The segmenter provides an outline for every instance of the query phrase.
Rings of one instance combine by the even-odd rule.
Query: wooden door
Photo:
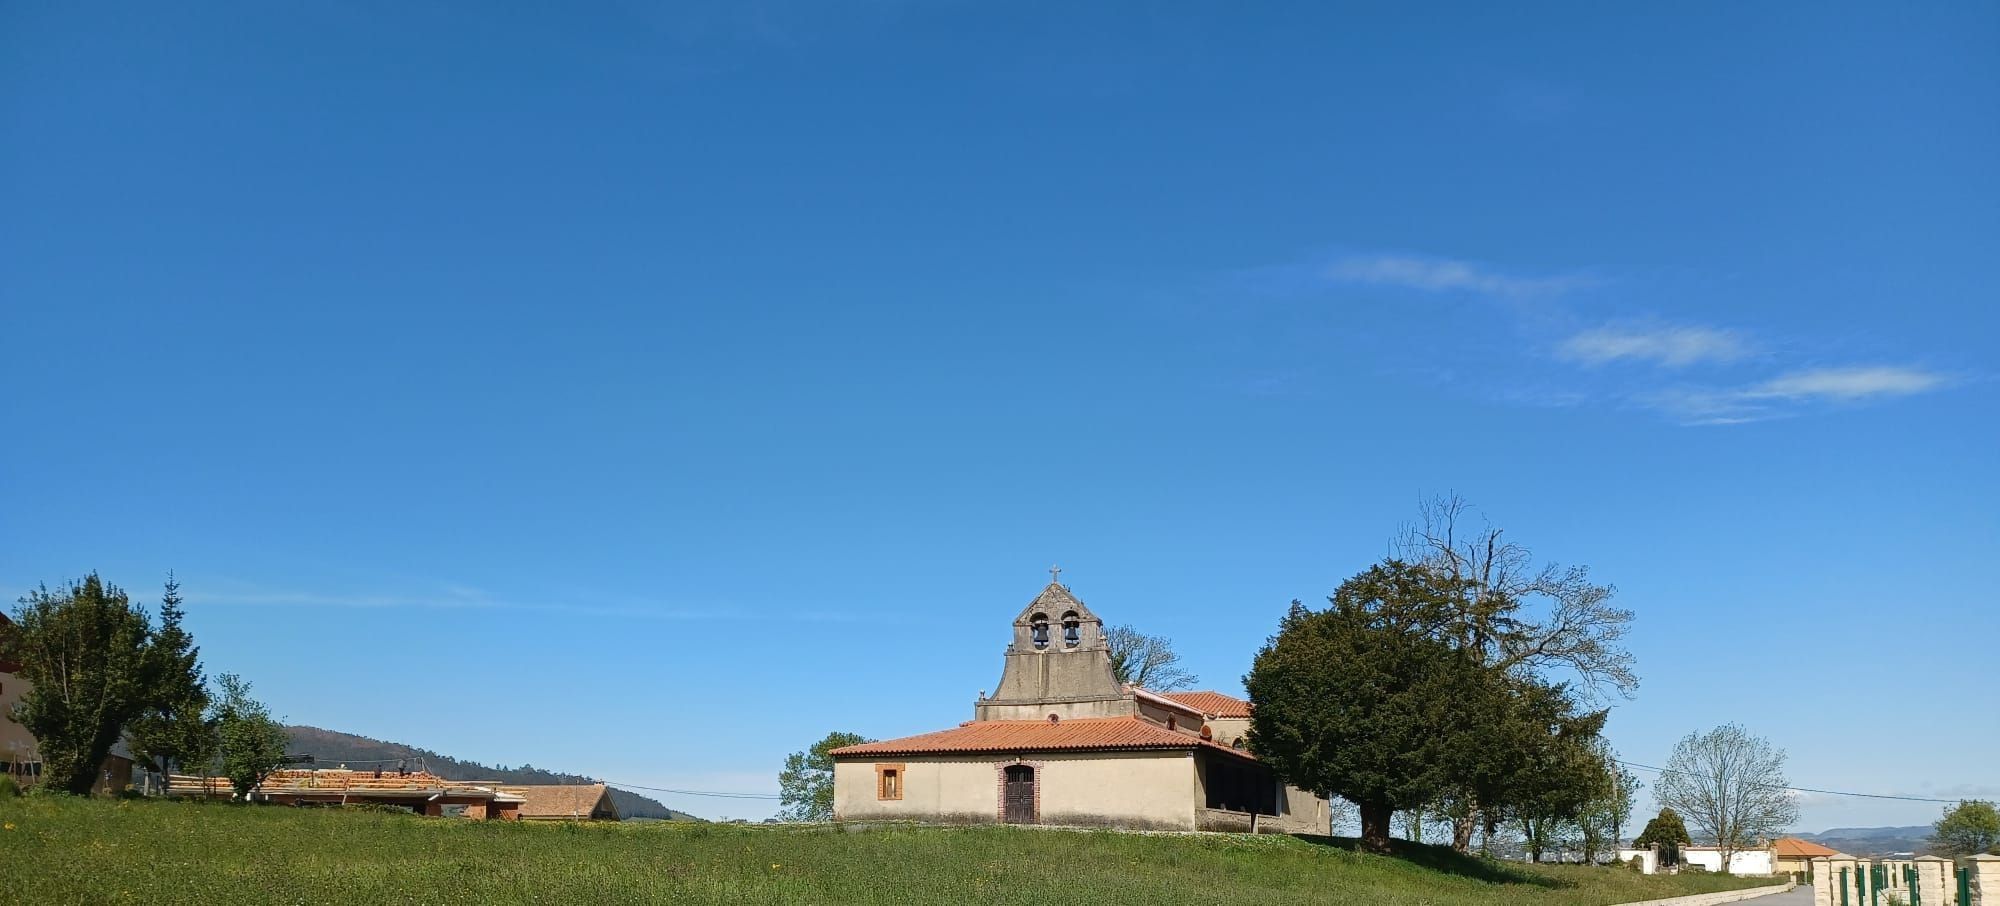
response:
[[[1021,824],[1035,824],[1035,768],[1025,765],[1012,765],[1005,768],[1004,783],[1004,814],[1006,823]]]

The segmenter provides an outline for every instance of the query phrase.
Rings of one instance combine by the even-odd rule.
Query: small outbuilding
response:
[[[419,815],[487,820],[518,820],[523,798],[488,782],[455,781],[422,771],[360,771],[336,768],[332,769],[284,769],[271,772],[250,795],[251,800],[305,807],[372,805],[405,809]],[[234,797],[234,790],[221,778],[171,775],[167,791],[169,795],[220,798]]]
[[[621,818],[606,783],[561,785],[507,785],[502,790],[523,799],[518,813],[521,820],[538,821],[572,820],[617,821]]]
[[[1780,874],[1796,873],[1802,876],[1811,873],[1811,859],[1819,857],[1828,857],[1839,855],[1836,851],[1822,845],[1794,837],[1782,837],[1772,843],[1771,850],[1774,862],[1774,872]]]

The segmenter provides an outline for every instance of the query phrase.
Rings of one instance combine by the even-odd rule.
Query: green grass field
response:
[[[440,820],[377,812],[170,802],[0,797],[0,903],[564,903],[615,902],[758,903],[1084,903],[1093,905],[1174,903],[1605,904],[1767,883],[1709,876],[1643,877],[1622,869],[1515,865],[1465,858],[1434,847],[1415,847],[1399,858],[1358,854],[1348,841],[1224,835],[1148,835],[1007,828],[843,828],[683,824],[545,825]]]

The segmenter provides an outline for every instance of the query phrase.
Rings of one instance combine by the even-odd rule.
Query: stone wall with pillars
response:
[[[1832,887],[1828,906],[1840,906],[1843,902],[1850,906],[1861,906],[1866,900],[1859,894],[1864,888],[1867,863],[1847,854],[1838,854],[1830,859],[1828,872]]]
[[[1810,859],[1812,870],[1813,906],[1835,906],[1837,902],[1837,895],[1834,891],[1834,886],[1837,882],[1836,873],[1832,868],[1832,858],[1823,856]]]
[[[1951,898],[1955,893],[1955,882],[1950,879],[1952,875],[1952,863],[1946,859],[1934,856],[1923,856],[1912,860],[1917,873],[1917,886],[1920,902],[1926,906],[1949,906],[1952,902]]]
[[[1971,902],[1964,906],[2000,906],[2000,855],[1983,854],[1960,859],[1959,866],[1969,870]]]

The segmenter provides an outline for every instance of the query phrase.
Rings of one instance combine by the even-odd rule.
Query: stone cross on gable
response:
[[[1059,584],[1059,575],[1062,570],[1059,566],[1052,566],[1050,570],[1052,578],[1052,584]]]

